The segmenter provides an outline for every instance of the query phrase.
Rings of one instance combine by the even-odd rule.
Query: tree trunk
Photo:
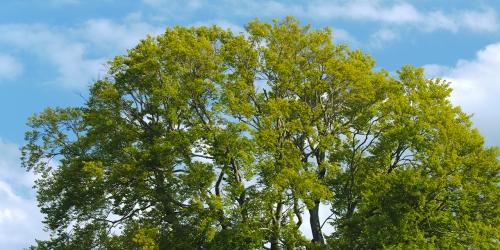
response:
[[[310,218],[310,224],[313,237],[313,242],[315,243],[319,243],[320,245],[320,249],[326,249],[324,240],[323,235],[321,229],[321,225],[319,215],[319,210],[320,202],[316,200],[314,208],[309,210]]]
[[[281,200],[277,205],[273,220],[273,226],[272,230],[273,230],[271,238],[271,250],[278,250],[279,248],[279,244],[281,225],[282,216],[283,208],[283,204]]]

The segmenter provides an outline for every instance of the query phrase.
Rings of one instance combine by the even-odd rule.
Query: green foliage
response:
[[[352,51],[345,45],[333,45],[331,29],[313,30],[290,17],[270,23],[254,20],[246,25],[247,34],[234,34],[216,27],[170,28],[161,36],[147,38],[125,55],[111,60],[109,75],[92,86],[85,107],[48,109],[30,118],[28,124],[34,130],[26,133],[27,144],[22,149],[23,167],[42,175],[36,183],[41,210],[46,216],[45,224],[52,235],[51,240],[39,242],[30,249],[373,249],[381,248],[394,249],[494,249],[499,248],[500,199],[498,148],[485,148],[483,139],[472,126],[469,117],[447,100],[451,90],[445,80],[424,78],[422,69],[404,65],[395,79],[385,71],[373,72],[375,60],[360,51]],[[330,218],[320,218],[321,203],[331,208]],[[300,230],[308,223],[314,239],[307,239]],[[323,233],[324,223],[330,223],[336,230],[328,236]],[[307,213],[310,219],[307,223],[302,217]],[[57,165],[48,164],[54,158]]]

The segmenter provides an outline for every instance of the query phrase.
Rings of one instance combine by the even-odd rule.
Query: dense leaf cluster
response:
[[[235,34],[217,27],[170,27],[163,35],[147,38],[125,55],[116,57],[109,65],[109,75],[93,84],[85,107],[48,109],[30,118],[29,124],[34,130],[26,133],[27,144],[23,148],[23,166],[41,175],[36,184],[41,211],[46,215],[45,223],[52,236],[51,240],[38,242],[32,249],[399,249],[499,249],[500,200],[498,148],[485,148],[483,138],[472,126],[469,117],[447,100],[451,90],[447,81],[424,78],[423,69],[405,66],[393,77],[383,70],[374,72],[375,61],[368,55],[333,43],[330,29],[312,30],[290,17],[282,21],[268,23],[255,20],[246,25],[247,34]],[[333,227],[333,233],[324,233],[325,225]],[[303,231],[312,232],[312,240],[305,237]]]

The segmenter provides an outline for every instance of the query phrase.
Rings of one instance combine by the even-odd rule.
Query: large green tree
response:
[[[30,118],[28,125],[34,129],[26,133],[27,144],[22,148],[24,167],[41,175],[36,183],[39,204],[52,239],[40,242],[31,249],[262,249],[409,249],[495,249],[500,248],[500,201],[499,148],[486,148],[482,137],[472,126],[469,117],[447,100],[451,90],[445,80],[424,78],[423,69],[405,66],[393,77],[383,70],[374,72],[375,61],[368,55],[343,45],[333,45],[330,29],[313,30],[289,16],[285,20],[268,23],[255,20],[246,25],[247,34],[235,34],[217,27],[171,27],[162,35],[144,39],[126,55],[117,57],[109,63],[109,74],[94,83],[84,106],[76,108],[50,108]],[[334,232],[328,235],[323,232],[326,222],[333,226]],[[320,209],[332,211],[329,217],[321,216]],[[312,239],[306,238],[301,230],[311,230]]]

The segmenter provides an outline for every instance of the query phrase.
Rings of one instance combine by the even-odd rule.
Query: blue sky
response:
[[[450,99],[455,105],[459,105],[469,114],[474,113],[474,124],[486,138],[487,145],[500,145],[500,99],[500,34],[500,1],[466,1],[444,0],[440,1],[422,0],[418,1],[362,0],[340,1],[313,0],[305,1],[263,1],[195,0],[173,1],[150,0],[134,1],[100,0],[30,0],[21,1],[7,0],[0,3],[0,138],[0,249],[20,249],[34,243],[34,238],[44,239],[48,237],[41,222],[44,216],[39,213],[35,197],[36,192],[30,188],[37,177],[21,169],[18,148],[23,145],[27,118],[49,106],[53,107],[80,106],[85,102],[77,93],[87,96],[87,86],[103,72],[103,64],[133,47],[148,34],[156,35],[164,32],[166,28],[177,25],[184,26],[217,25],[243,33],[245,23],[257,17],[264,21],[293,15],[305,24],[311,23],[314,28],[331,27],[335,43],[346,43],[352,48],[357,48],[372,55],[377,62],[376,69],[383,68],[393,73],[403,65],[424,66],[428,77],[442,77],[452,82],[453,93]]]

